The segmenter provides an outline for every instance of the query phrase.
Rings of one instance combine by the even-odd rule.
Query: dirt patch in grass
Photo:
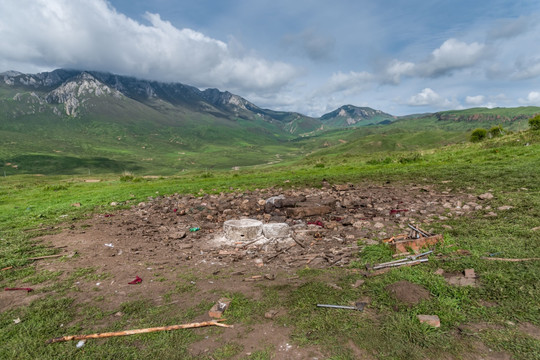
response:
[[[429,291],[422,286],[412,283],[408,281],[399,281],[389,285],[385,288],[395,299],[409,306],[413,306],[418,304],[424,300],[429,300],[430,296]]]
[[[98,307],[103,314],[93,325],[103,329],[123,319],[122,306],[135,300],[145,300],[154,307],[167,309],[162,315],[165,319],[180,310],[184,311],[202,303],[211,305],[224,295],[238,294],[261,305],[243,318],[234,330],[223,331],[217,338],[208,338],[192,344],[190,351],[196,356],[210,354],[227,342],[234,343],[239,356],[270,348],[274,359],[302,359],[322,356],[319,349],[308,347],[299,348],[289,338],[290,329],[264,318],[264,313],[272,307],[263,291],[270,287],[295,289],[307,281],[297,275],[298,270],[308,267],[312,269],[346,267],[356,259],[363,243],[376,244],[383,238],[408,231],[407,223],[419,224],[428,231],[432,222],[465,215],[484,206],[475,196],[462,193],[439,192],[429,186],[359,186],[347,185],[317,189],[300,189],[286,190],[275,188],[239,193],[226,193],[210,195],[157,197],[110,214],[100,214],[66,228],[58,234],[43,236],[38,240],[58,248],[65,254],[77,253],[70,259],[46,259],[35,262],[36,271],[63,271],[61,277],[34,286],[37,295],[58,293],[74,298],[74,305],[84,309]],[[268,239],[251,243],[228,241],[224,238],[223,224],[227,219],[255,218],[265,223],[279,222],[289,224],[290,236],[284,239]],[[421,286],[400,281],[388,288],[398,300],[411,305],[429,297],[429,292]],[[35,296],[12,292],[0,292],[0,311],[24,305],[20,297]],[[208,320],[208,316],[198,314],[192,321]],[[143,280],[137,284],[129,284],[138,276]],[[281,201],[268,201],[275,196],[283,196]],[[241,305],[233,301],[230,308]],[[352,349],[355,354],[362,350]]]

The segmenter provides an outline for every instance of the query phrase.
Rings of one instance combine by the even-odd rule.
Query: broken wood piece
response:
[[[532,261],[536,261],[540,260],[540,258],[506,258],[488,257],[482,257],[480,258],[484,260],[501,261],[513,262]]]
[[[294,237],[292,237],[295,242],[300,246],[303,248],[307,247],[302,243],[302,242],[298,240]]]
[[[396,241],[389,244],[394,250],[396,252],[402,253],[407,252],[411,250],[415,252],[419,252],[422,248],[439,243],[443,243],[443,235],[442,234],[426,237],[421,237],[417,239],[408,239]]]
[[[1,271],[4,271],[9,270],[13,268],[13,266],[7,266],[9,267],[2,268]]]
[[[210,317],[215,318],[221,318],[224,312],[226,311],[230,304],[231,300],[227,298],[220,298],[217,303],[213,305],[213,306],[209,311],[208,313]]]
[[[215,320],[197,323],[193,323],[178,325],[140,329],[122,331],[116,332],[98,333],[86,335],[73,335],[60,337],[48,340],[46,343],[50,344],[51,343],[61,342],[75,340],[80,340],[102,338],[132,335],[139,334],[162,331],[166,331],[182,329],[203,327],[208,326],[217,326],[229,328],[234,327],[231,325],[223,324],[218,321],[225,321],[225,318],[220,320]]]

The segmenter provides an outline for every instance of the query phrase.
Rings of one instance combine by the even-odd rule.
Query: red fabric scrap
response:
[[[135,276],[137,277],[132,281],[127,284],[137,284],[142,282],[142,278],[139,277],[139,276]]]
[[[23,290],[29,292],[33,291],[33,289],[31,288],[6,288],[3,290],[8,291]]]
[[[393,209],[391,210],[390,211],[390,215],[402,212],[406,212],[410,210],[406,209]]]
[[[176,209],[172,209],[174,210],[172,211],[176,213],[178,209],[174,208]]]
[[[306,224],[311,225],[316,225],[322,227],[324,227],[324,224],[320,221],[316,221],[314,222],[309,222]]]

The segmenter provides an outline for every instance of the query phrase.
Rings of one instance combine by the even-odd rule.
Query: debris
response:
[[[71,204],[71,206],[76,207],[81,207],[81,203],[75,203]]]
[[[109,218],[107,217],[112,217],[115,215],[111,214],[104,214],[104,217]]]
[[[17,319],[13,319],[14,324],[18,324],[22,321],[21,320],[20,318],[15,318]]]
[[[13,268],[13,266],[7,266],[9,267],[2,268],[1,271],[4,271],[9,270]]]
[[[275,274],[265,274],[264,277],[265,279],[270,280],[275,280],[276,276]]]
[[[188,230],[191,232],[196,232],[200,230],[200,228],[198,227],[192,227]]]
[[[212,306],[208,313],[210,317],[215,318],[221,318],[224,312],[226,311],[229,306],[231,302],[231,300],[227,298],[220,298],[217,303]]]
[[[23,288],[15,287],[13,288],[6,288],[3,290],[8,291],[15,291],[20,290],[30,292],[34,291],[33,290],[32,288]]]
[[[77,343],[76,347],[78,348],[82,348],[85,344],[86,341],[85,340],[81,340]]]
[[[406,209],[391,209],[390,211],[390,215],[397,214],[401,212],[406,212],[410,210]]]
[[[390,267],[397,267],[405,265],[414,265],[412,264],[416,262],[419,263],[426,262],[429,260],[427,259],[423,259],[417,260],[418,258],[426,256],[432,253],[433,251],[429,251],[416,255],[412,255],[402,259],[384,263],[378,264],[372,267],[373,270],[377,270]]]
[[[67,254],[55,254],[57,255],[53,255],[43,256],[30,258],[27,260],[39,260],[51,258],[55,258],[64,256]]]
[[[318,220],[314,222],[312,221],[306,223],[309,225],[315,225],[320,227],[324,227],[324,224],[320,221]]]
[[[357,288],[361,286],[365,283],[365,280],[360,279],[355,282],[355,283],[351,285],[353,288]]]
[[[154,332],[161,331],[166,331],[182,329],[203,327],[208,326],[217,326],[229,328],[234,326],[220,323],[219,321],[225,321],[224,320],[215,320],[197,323],[193,323],[160,327],[130,330],[115,332],[102,333],[98,333],[87,335],[73,335],[60,337],[48,340],[47,342],[48,344],[52,343],[68,341],[75,340],[80,340],[111,337],[122,336]]]
[[[410,249],[415,252],[419,252],[422,248],[430,245],[434,245],[443,242],[443,234],[433,235],[421,229],[410,224],[407,225],[412,229],[411,234],[402,234],[383,240],[384,243],[388,243],[393,248],[396,253],[402,253],[409,252]]]
[[[513,206],[504,205],[506,206],[502,206],[498,207],[498,210],[502,211],[509,210],[513,208]]]
[[[114,245],[111,243],[105,243],[104,245],[107,247],[114,248]]]
[[[358,302],[354,305],[356,306],[345,306],[339,305],[321,304],[317,304],[317,307],[336,308],[339,309],[345,309],[352,310],[363,311],[366,304],[368,303],[364,302]]]
[[[419,318],[420,323],[425,323],[433,327],[438,328],[441,326],[439,317],[436,315],[417,315],[418,320]]]
[[[480,258],[485,260],[502,261],[513,262],[532,261],[536,261],[540,260],[540,258],[507,258],[489,257],[482,257]]]
[[[243,279],[243,281],[248,282],[260,281],[264,279],[263,278],[261,275],[254,275],[256,276],[252,276],[248,278]]]
[[[139,276],[135,276],[137,277],[132,281],[127,284],[131,284],[130,285],[141,283],[142,282],[142,278],[139,277]]]

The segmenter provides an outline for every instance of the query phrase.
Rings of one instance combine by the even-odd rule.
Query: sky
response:
[[[540,105],[540,0],[194,0],[0,0],[0,72],[14,70],[26,73],[35,73],[62,68],[102,71],[166,82],[178,82],[203,89],[214,88],[234,93],[263,108],[298,112],[312,116],[320,116],[346,104],[371,107],[395,115],[402,115],[477,107],[506,107]]]

